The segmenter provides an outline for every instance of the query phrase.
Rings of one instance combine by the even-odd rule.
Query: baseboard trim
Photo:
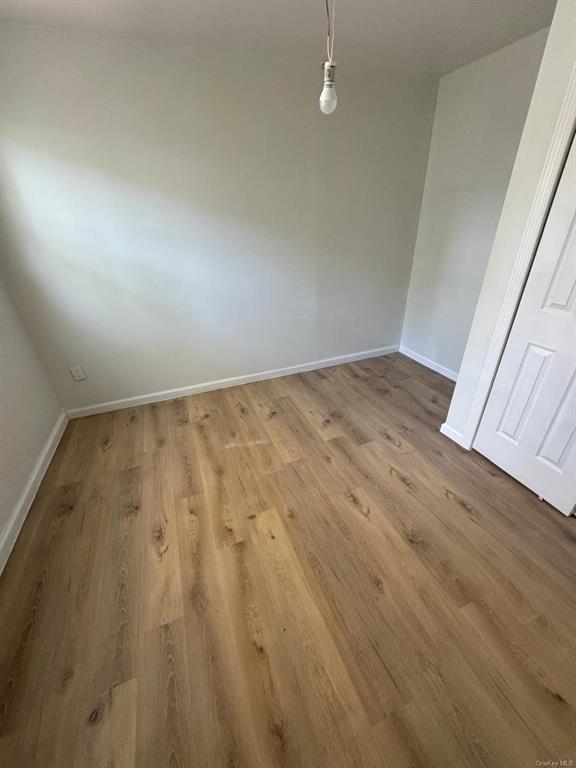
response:
[[[443,423],[440,428],[441,433],[455,442],[463,448],[467,450],[471,450],[471,445],[468,444],[463,434],[449,426],[447,423]]]
[[[70,419],[74,419],[88,416],[152,403],[165,401],[200,393],[237,386],[250,383],[323,368],[330,367],[398,352],[398,345],[391,345],[385,347],[363,351],[286,367],[196,384],[184,387],[147,394],[68,410],[67,414]]]
[[[57,448],[69,420],[67,413],[62,410],[40,453],[29,477],[25,487],[4,528],[0,533],[0,573],[2,573],[17,539],[47,469]]]
[[[458,372],[452,370],[435,362],[432,360],[400,344],[399,351],[401,353],[421,364],[431,369],[449,379],[456,382],[458,376]]]

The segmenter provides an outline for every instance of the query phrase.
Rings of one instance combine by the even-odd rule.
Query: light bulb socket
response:
[[[325,86],[334,87],[336,66],[335,62],[331,61],[325,61],[323,64],[324,84]]]

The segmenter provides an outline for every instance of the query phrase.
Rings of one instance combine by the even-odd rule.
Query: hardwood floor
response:
[[[537,766],[537,760],[576,760],[576,520],[564,518],[477,454],[464,452],[438,433],[454,385],[405,357],[392,356],[73,421],[69,425],[0,582],[0,765],[12,768],[438,768]]]

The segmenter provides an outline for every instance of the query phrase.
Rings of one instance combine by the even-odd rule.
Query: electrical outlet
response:
[[[69,368],[72,377],[74,381],[79,382],[87,379],[87,376],[83,368],[79,365],[74,365]]]

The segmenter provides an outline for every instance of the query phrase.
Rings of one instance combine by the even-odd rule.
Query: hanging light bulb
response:
[[[335,0],[332,0],[332,13],[330,13],[329,0],[325,0],[327,20],[327,60],[323,65],[323,88],[319,100],[319,104],[321,111],[325,114],[329,114],[333,113],[337,106],[338,101],[335,86],[335,73],[336,65],[333,59],[334,35]]]
[[[324,79],[324,85],[319,100],[319,104],[321,111],[325,114],[331,114],[336,109],[338,101],[335,85],[335,63],[331,61],[327,61],[323,63]]]

